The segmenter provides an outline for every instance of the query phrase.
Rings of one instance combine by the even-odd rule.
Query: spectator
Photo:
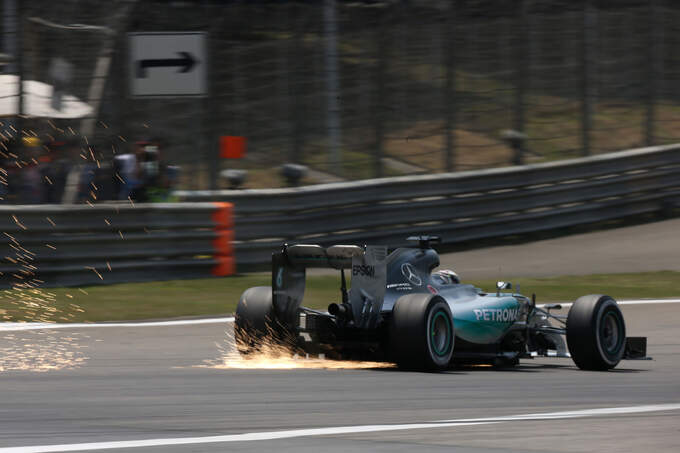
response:
[[[44,201],[48,203],[59,203],[63,200],[67,177],[73,165],[73,156],[70,154],[72,149],[77,148],[78,142],[74,139],[68,140],[53,140],[46,145],[49,151],[46,161],[43,166],[42,173],[43,184],[45,195]]]
[[[21,146],[16,153],[15,164],[19,170],[17,181],[18,185],[17,190],[17,201],[22,204],[37,204],[43,202],[43,190],[41,170],[37,159],[42,151],[42,142],[36,137],[24,137],[21,141]]]
[[[133,192],[139,184],[137,158],[136,153],[126,153],[115,155],[113,168],[115,180],[115,184],[117,187],[117,200],[125,200],[133,197]]]
[[[169,183],[167,167],[162,160],[161,147],[161,140],[156,139],[152,141],[141,141],[136,143],[136,153],[138,165],[139,184],[134,191],[133,198],[138,201],[143,202],[150,202],[167,201],[169,196]]]

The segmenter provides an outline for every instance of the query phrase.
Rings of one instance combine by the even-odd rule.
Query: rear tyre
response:
[[[428,294],[412,294],[399,297],[393,309],[390,330],[390,353],[400,368],[418,370],[442,370],[448,367],[452,357],[455,337],[454,330],[453,317],[447,303],[439,296]]]
[[[246,290],[242,295],[237,306],[234,323],[234,329],[236,346],[239,352],[245,355],[260,350],[263,344],[273,341],[275,337],[275,318],[272,300],[272,287],[253,287]]]
[[[589,370],[607,370],[615,367],[624,356],[626,332],[623,316],[615,300],[609,296],[601,295],[589,295],[581,297],[575,301],[568,314],[567,320],[566,333],[568,348],[574,362],[580,369]]]

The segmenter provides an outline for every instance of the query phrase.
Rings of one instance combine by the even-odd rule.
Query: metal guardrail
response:
[[[4,237],[1,242],[0,287],[64,286],[140,281],[163,280],[174,278],[206,277],[212,275],[228,275],[234,272],[232,206],[228,203],[210,203],[138,204],[58,205],[0,206],[0,227]]]
[[[282,243],[357,244],[367,243],[400,246],[411,234],[438,234],[447,244],[478,239],[526,233],[608,220],[657,211],[680,201],[680,145],[639,149],[559,162],[458,173],[390,178],[283,189],[177,193],[187,202],[149,205],[113,204],[79,205],[0,206],[0,227],[5,239],[0,242],[0,287],[63,286],[230,275],[236,270],[245,271],[270,263],[271,255]]]
[[[283,243],[310,242],[325,245],[345,243],[404,244],[404,239],[411,234],[438,234],[448,243],[534,232],[602,221],[661,210],[680,199],[680,144],[631,150],[557,162],[467,172],[391,178],[283,189],[177,192],[181,200],[190,201],[222,200],[233,203],[235,219],[235,254],[240,271],[270,262],[271,253]]]

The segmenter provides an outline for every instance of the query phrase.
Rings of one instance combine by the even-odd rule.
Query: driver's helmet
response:
[[[434,279],[442,284],[460,284],[460,279],[457,273],[451,270],[447,269],[443,269],[435,272],[432,275]]]

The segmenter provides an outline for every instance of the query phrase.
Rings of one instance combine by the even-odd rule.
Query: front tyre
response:
[[[452,357],[455,337],[454,330],[453,317],[446,301],[439,296],[428,294],[412,294],[400,297],[393,308],[390,332],[390,353],[400,368],[419,370],[442,370],[448,367]]]
[[[566,335],[568,348],[574,362],[580,369],[589,370],[607,370],[615,367],[622,358],[625,350],[625,342],[626,334],[623,316],[615,300],[609,296],[601,295],[589,295],[581,297],[575,301],[568,314],[566,329]]]

